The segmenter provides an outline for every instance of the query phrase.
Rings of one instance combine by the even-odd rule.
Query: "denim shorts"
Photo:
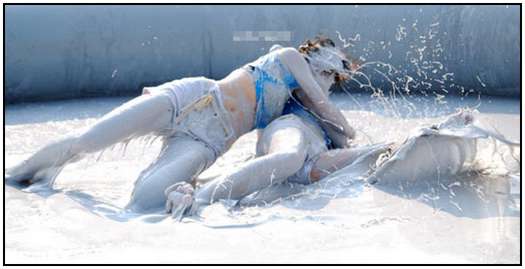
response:
[[[231,114],[225,109],[221,92],[217,82],[203,77],[196,77],[171,81],[155,87],[145,87],[142,93],[166,95],[171,101],[173,107],[170,127],[162,132],[165,136],[189,136],[196,140],[200,141],[213,150],[216,158],[224,153],[235,138]]]

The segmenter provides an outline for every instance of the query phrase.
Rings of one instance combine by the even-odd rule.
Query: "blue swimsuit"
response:
[[[275,53],[269,53],[259,58],[246,66],[248,71],[251,72],[255,79],[256,100],[257,104],[256,112],[255,127],[257,129],[265,128],[270,122],[283,114],[284,107],[291,95],[292,90],[299,88],[299,85],[289,70],[284,66]]]
[[[246,65],[245,68],[255,77],[256,103],[257,103],[255,125],[255,129],[263,129],[273,120],[284,114],[294,114],[301,118],[319,126],[317,119],[309,112],[294,98],[290,98],[293,90],[300,87],[298,83],[290,71],[284,66],[275,53],[269,53]],[[325,138],[326,144],[330,149],[331,141],[324,130],[320,127]]]

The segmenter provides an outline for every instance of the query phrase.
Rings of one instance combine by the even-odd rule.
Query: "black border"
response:
[[[115,3],[113,2],[87,3],[10,3],[3,2],[3,86],[3,96],[4,100],[3,111],[3,141],[4,149],[3,154],[4,184],[2,185],[3,197],[3,251],[2,260],[3,266],[171,266],[175,265],[194,266],[216,265],[217,266],[243,266],[247,265],[258,266],[277,266],[281,265],[288,266],[317,266],[321,265],[336,266],[354,265],[371,266],[385,265],[390,266],[490,266],[496,265],[501,266],[522,266],[522,205],[521,198],[522,200],[521,164],[520,167],[520,260],[519,264],[459,264],[455,263],[433,264],[418,264],[414,263],[405,264],[401,263],[397,264],[325,264],[321,263],[317,264],[279,264],[275,263],[261,264],[248,264],[244,263],[234,264],[229,263],[220,264],[214,263],[192,264],[183,263],[179,264],[125,264],[121,263],[109,264],[100,263],[84,264],[80,263],[60,264],[49,263],[43,264],[9,264],[5,262],[5,162],[5,111],[6,107],[5,103],[6,91],[5,87],[6,83],[5,74],[5,14],[6,6],[40,5],[44,6],[63,5],[83,5],[87,6],[98,5],[124,5],[128,6],[155,5],[190,5],[194,6],[205,5],[214,5],[221,6],[228,5],[235,6],[258,5],[301,5],[305,6],[320,5],[395,5],[399,6],[426,5],[499,5],[520,6],[520,91],[519,96],[520,104],[520,122],[522,113],[522,91],[523,87],[522,76],[522,34],[522,3],[454,3],[450,2],[436,3],[333,3],[262,3],[258,2],[254,3]],[[520,137],[522,137],[522,124],[520,123]],[[520,146],[520,157],[522,153]]]

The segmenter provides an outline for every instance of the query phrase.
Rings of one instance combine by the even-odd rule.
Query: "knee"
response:
[[[135,212],[144,212],[153,209],[160,208],[165,201],[164,192],[159,189],[154,187],[149,184],[144,184],[147,182],[137,182],[133,191],[129,202],[126,208],[131,210]]]
[[[290,174],[292,174],[300,170],[303,166],[306,159],[306,150],[302,148],[297,148],[299,149],[290,150],[277,153],[275,153],[275,156],[279,159],[283,161],[279,162],[284,166],[283,169],[285,169],[293,173]]]

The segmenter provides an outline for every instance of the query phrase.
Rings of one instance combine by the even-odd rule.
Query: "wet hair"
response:
[[[310,63],[309,57],[311,54],[319,51],[319,47],[330,47],[337,48],[333,40],[323,35],[317,35],[312,39],[308,39],[301,44],[298,48],[299,52],[304,55],[306,62]],[[358,69],[362,63],[361,61],[352,58],[349,53],[342,50],[339,51],[343,53],[346,59],[342,61],[343,68],[351,72],[352,72]],[[335,83],[339,83],[345,81],[345,78],[339,74],[336,70],[323,71],[326,73],[334,73],[334,77]]]
[[[299,52],[308,55],[312,52],[315,52],[319,50],[319,46],[326,47],[330,46],[331,47],[335,47],[335,44],[331,39],[321,35],[318,35],[312,39],[308,39],[301,44],[298,49]]]
[[[299,52],[304,55],[306,62],[310,63],[309,55],[310,57],[312,53],[318,52],[320,47],[328,47],[337,48],[333,40],[329,38],[322,35],[318,35],[312,39],[308,39],[301,44],[298,49]],[[342,63],[345,70],[351,71],[354,64],[354,60],[351,60],[350,55],[341,50],[340,50],[344,55],[346,59]],[[329,75],[334,74],[335,83],[339,83],[345,80],[343,76],[341,76],[337,70],[326,70],[322,72]]]

